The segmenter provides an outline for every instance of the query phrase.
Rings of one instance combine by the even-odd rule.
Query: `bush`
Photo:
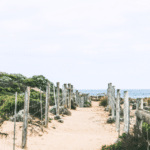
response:
[[[105,98],[101,101],[100,102],[99,106],[103,106],[106,107],[108,103],[107,104],[108,100],[109,99]]]
[[[55,104],[54,96],[50,96],[50,106],[54,106]]]
[[[84,107],[91,107],[91,103],[87,101],[84,103]]]
[[[146,140],[147,138],[147,131],[148,133],[148,139],[150,139],[150,125],[145,122],[143,122],[142,127],[142,132]]]
[[[134,129],[133,134],[129,134],[123,133],[121,137],[120,135],[120,140],[122,140],[117,142],[117,143],[107,146],[106,145],[102,146],[102,150],[147,150],[147,144],[146,140],[141,132],[136,130],[137,129]],[[139,133],[141,135],[140,137],[136,136],[134,136],[135,133]]]
[[[0,81],[5,81],[3,82],[7,81],[5,82],[12,81],[16,81],[20,83],[21,81],[22,83],[24,79],[27,79],[27,77],[26,77],[21,74],[13,74],[1,73],[0,76]]]
[[[114,117],[110,117],[107,119],[107,123],[111,123],[110,124],[114,123],[116,118]]]
[[[14,95],[10,95],[2,94],[4,95],[0,95],[0,116],[4,119],[9,119],[9,115],[10,116],[14,115],[15,103],[15,95],[13,94]],[[40,92],[39,92],[32,90],[30,91],[30,95],[29,112],[30,114],[35,116],[37,117],[41,117],[41,109],[40,96]],[[20,96],[18,93],[17,100],[17,113],[20,110],[24,109],[24,94],[20,94]],[[42,113],[45,113],[45,98],[46,98],[45,94],[42,94],[42,106],[43,110]]]
[[[47,82],[51,82],[42,75],[37,75],[36,77],[36,75],[31,78],[28,78],[20,74],[14,74],[0,73],[0,87],[7,88],[5,87],[10,87],[15,90],[13,91],[12,89],[11,92],[12,92],[16,91],[15,92],[19,90],[23,92],[25,89],[26,88],[22,88],[26,86],[35,87],[41,88],[42,91],[46,91]],[[51,83],[50,83],[50,90],[51,92],[53,88],[53,84]],[[61,92],[61,89],[60,90]]]
[[[9,116],[14,115],[15,103],[15,95],[0,95],[0,101],[2,105],[0,107],[0,115],[3,119],[8,120],[9,118]],[[24,96],[22,96],[18,95],[17,98],[17,111],[18,111],[24,108]]]
[[[76,109],[77,105],[72,99],[71,101],[71,109],[77,110]]]

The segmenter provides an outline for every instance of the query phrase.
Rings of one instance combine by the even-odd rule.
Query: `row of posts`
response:
[[[27,142],[27,134],[28,120],[29,110],[30,94],[30,88],[28,85],[25,91],[24,107],[24,114],[23,123],[22,138],[22,148],[26,148]],[[48,115],[49,110],[50,94],[50,83],[48,83],[46,88],[46,92],[45,107],[45,127],[48,127],[48,118],[49,120]],[[41,105],[42,105],[41,92],[40,95]],[[41,108],[41,120],[42,118],[42,107]],[[15,113],[16,115],[16,112]]]
[[[118,133],[118,139],[120,135],[120,89],[117,89],[117,95],[115,100],[115,87],[111,85],[113,84],[109,82],[107,91],[108,103],[108,107],[112,109],[112,117],[115,117],[116,123],[116,130]],[[137,98],[136,101],[136,113],[135,111],[136,118],[136,122],[134,126],[134,127],[136,130],[134,134],[136,135],[134,136],[139,136],[140,138],[139,132],[136,131],[140,130],[142,134],[142,127],[143,121],[147,123],[148,124],[150,124],[150,115],[149,111],[143,110],[143,98]],[[124,91],[124,133],[129,134],[130,114],[130,104],[128,91]],[[149,150],[149,141],[147,140],[148,143],[147,150]],[[148,138],[148,135],[147,136]]]
[[[69,83],[67,88],[67,84],[63,84],[64,88],[63,90],[66,90],[68,95],[68,98],[66,94],[65,98],[63,95],[64,100],[63,103],[63,105],[66,105],[70,110],[71,108],[71,100],[73,100],[73,96],[75,97],[75,101],[78,105],[80,107],[84,107],[84,102],[86,102],[89,98],[90,100],[90,95],[88,94],[83,94],[79,92],[76,90],[74,94],[73,91],[73,85],[72,85]],[[30,87],[27,87],[25,91],[24,108],[24,117],[23,122],[22,139],[22,148],[26,148],[27,139],[27,135],[28,117],[29,111],[30,93]],[[45,127],[48,127],[48,123],[49,117],[48,117],[50,101],[50,83],[48,83],[46,87],[46,91],[45,108]],[[59,104],[60,106],[59,98],[60,84],[61,83],[57,82],[57,96],[55,100],[55,93],[54,91],[54,95],[56,110],[56,116],[59,116]],[[41,108],[41,119],[42,117],[42,106]],[[40,95],[40,100],[41,98],[41,93]],[[41,101],[41,106],[42,104],[42,99]],[[53,87],[54,89],[54,86]]]
[[[80,92],[79,93],[77,89],[74,94],[73,91],[73,85],[69,84],[68,83],[68,88],[66,83],[65,85],[64,83],[63,88],[64,86],[64,90],[68,91],[68,99],[67,96],[65,96],[64,103],[62,104],[66,105],[70,110],[71,108],[71,99],[72,101],[74,96],[75,97],[75,101],[78,105],[80,107],[84,107],[84,103],[89,99],[90,99],[90,95],[88,94],[84,94]]]
[[[109,82],[107,91],[108,103],[108,107],[111,108],[112,112],[112,117],[115,118],[116,128],[117,133],[118,131],[118,136],[120,136],[120,89],[117,89],[117,95],[115,99],[115,86],[112,86],[112,83],[110,83]],[[128,135],[129,131],[130,117],[130,111],[129,96],[128,91],[124,91],[124,133],[127,133]]]

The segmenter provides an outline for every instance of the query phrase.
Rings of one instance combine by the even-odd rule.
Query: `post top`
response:
[[[59,83],[61,82],[56,82],[57,85],[61,84]]]
[[[124,91],[124,93],[128,93],[128,91]]]
[[[117,92],[120,92],[120,89],[117,89]]]

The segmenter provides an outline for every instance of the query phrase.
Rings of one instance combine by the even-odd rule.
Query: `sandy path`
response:
[[[72,115],[68,116],[62,117],[64,119],[64,123],[60,123],[54,120],[53,119],[51,124],[50,122],[47,131],[47,133],[44,133],[43,136],[29,136],[28,134],[28,139],[27,144],[28,150],[100,150],[103,144],[104,145],[108,145],[112,144],[117,140],[118,134],[116,131],[115,124],[107,124],[106,122],[109,113],[104,111],[104,107],[100,106],[99,107],[99,102],[94,102],[93,100],[91,108],[77,108],[77,110],[71,110]],[[121,134],[123,129],[123,124],[121,121]],[[50,117],[54,117],[50,113]],[[57,129],[53,129],[54,125]],[[21,131],[20,133],[20,141],[21,139]],[[13,121],[9,123],[13,124]],[[134,115],[133,111],[131,114]],[[18,129],[16,130],[19,130],[19,126]]]
[[[99,102],[92,102],[92,108],[77,108],[77,110],[71,110],[72,114],[72,116],[67,116],[63,117],[64,121],[64,123],[58,123],[57,121],[53,120],[49,125],[49,133],[45,134],[41,137],[31,137],[28,141],[28,149],[30,150],[34,150],[36,145],[36,150],[66,150],[100,150],[101,146],[105,144],[112,144],[117,138],[117,133],[115,130],[115,126],[113,125],[105,124],[106,120],[108,117],[108,112],[104,112],[104,108],[103,107],[99,107]],[[55,125],[56,129],[51,128]]]

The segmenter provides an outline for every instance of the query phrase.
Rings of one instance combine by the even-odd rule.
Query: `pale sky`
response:
[[[65,83],[72,83],[76,89],[106,89],[110,81],[116,88],[123,89],[150,89],[150,0],[78,0],[74,1],[70,0],[28,0],[24,1],[18,0],[0,0],[0,71],[10,73],[20,73],[28,77],[32,77],[34,75],[43,75],[54,83],[59,82],[61,86]]]

